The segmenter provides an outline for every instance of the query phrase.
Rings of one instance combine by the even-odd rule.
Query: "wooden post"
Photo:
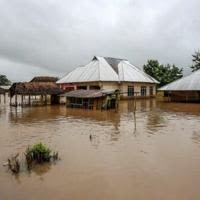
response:
[[[4,104],[6,104],[6,93],[4,93]]]
[[[45,93],[45,105],[47,105],[47,95]]]
[[[12,98],[10,93],[10,107],[12,103]]]
[[[42,94],[41,97],[41,104],[43,104],[43,99],[44,99]]]
[[[17,94],[15,94],[15,106],[17,106]]]
[[[30,107],[31,104],[30,97],[30,93],[29,96],[28,103]]]
[[[23,97],[25,96],[21,95],[21,106],[23,106]]]

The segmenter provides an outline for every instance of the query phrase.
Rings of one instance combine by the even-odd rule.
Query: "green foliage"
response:
[[[182,77],[183,76],[182,71],[183,70],[182,68],[180,69],[173,64],[173,65],[168,64],[166,65],[158,64],[160,63],[156,60],[149,60],[146,62],[148,63],[143,66],[144,67],[144,71],[149,75],[156,79],[156,80],[160,82],[159,86],[161,86],[165,85]]]
[[[49,162],[51,158],[51,151],[45,144],[39,143],[34,145],[30,148],[29,146],[26,150],[26,159],[28,164],[34,161],[36,161],[38,163]]]
[[[0,85],[10,85],[11,83],[10,79],[9,81],[8,78],[4,75],[0,75]]]
[[[191,56],[193,57],[192,62],[193,60],[193,65],[191,66],[192,70],[192,72],[196,71],[200,69],[200,52],[198,51],[197,51]]]

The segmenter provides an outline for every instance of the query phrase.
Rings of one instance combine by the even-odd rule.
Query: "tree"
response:
[[[191,56],[193,57],[192,62],[193,60],[193,65],[191,66],[192,70],[192,72],[196,71],[200,69],[200,52],[198,51],[197,51]]]
[[[165,85],[182,77],[183,76],[182,71],[183,70],[182,68],[180,69],[173,64],[173,65],[168,64],[166,65],[158,64],[160,63],[156,60],[149,60],[148,59],[147,64],[144,65],[143,68],[146,73],[156,79],[156,80],[160,82],[159,85],[160,86],[161,86]]]
[[[11,83],[10,79],[9,81],[8,78],[4,75],[0,75],[0,85],[10,85]]]

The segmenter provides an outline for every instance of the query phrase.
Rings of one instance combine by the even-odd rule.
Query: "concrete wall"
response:
[[[138,93],[137,95],[138,97],[142,97],[141,94],[141,88],[142,86],[146,86],[146,97],[150,97],[150,87],[153,87],[153,96],[157,95],[156,94],[156,84],[144,83],[137,83],[129,82],[125,82],[121,84],[120,87],[120,92],[123,93],[122,97],[125,98],[129,98],[128,95],[128,86],[134,86],[134,92]]]
[[[169,98],[170,101],[185,102],[200,102],[200,91],[174,91],[170,93],[168,98]],[[168,96],[168,94],[165,95]]]
[[[79,86],[86,86],[87,89],[90,89],[90,86],[99,86],[101,90],[102,89],[111,90],[115,90],[119,89],[122,94],[121,95],[122,98],[132,98],[127,96],[129,95],[127,94],[128,90],[128,86],[134,86],[134,92],[135,92],[139,93],[137,95],[138,97],[142,97],[141,95],[141,88],[142,86],[146,86],[146,93],[146,97],[150,97],[150,88],[152,85],[153,89],[153,98],[156,94],[156,84],[147,83],[143,83],[125,82],[121,83],[115,82],[87,82],[83,83],[78,83],[74,85]],[[145,96],[143,97],[144,99],[145,97]]]

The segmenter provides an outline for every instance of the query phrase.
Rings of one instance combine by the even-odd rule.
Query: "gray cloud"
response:
[[[154,0],[150,1],[146,0],[112,0],[108,1],[104,0],[75,0],[71,1],[67,0],[0,0],[0,73],[5,73],[14,80],[19,80],[44,73],[55,75],[59,75],[68,72],[77,66],[89,62],[93,55],[109,56],[127,58],[134,64],[141,67],[149,58],[154,58],[164,63],[173,63],[188,70],[191,63],[191,54],[200,47],[200,16],[199,12],[200,2],[197,0],[172,0],[164,1]],[[16,76],[11,75],[19,70],[22,71]]]

